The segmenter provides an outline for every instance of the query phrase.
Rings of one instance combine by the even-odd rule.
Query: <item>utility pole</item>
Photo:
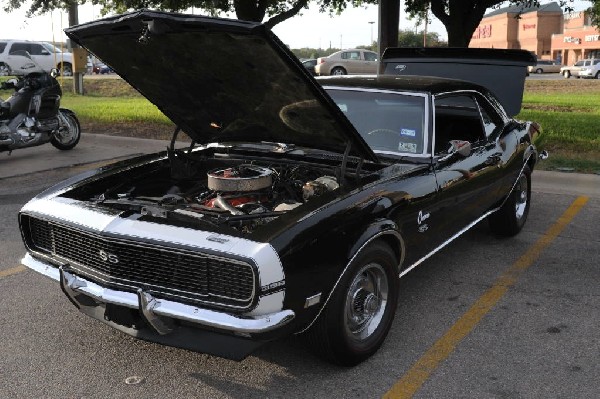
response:
[[[370,21],[368,22],[370,25],[370,32],[371,34],[369,46],[372,46],[373,44],[373,24],[376,22],[374,21]]]

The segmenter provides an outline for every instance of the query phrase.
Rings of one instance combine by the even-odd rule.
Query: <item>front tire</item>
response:
[[[51,139],[51,144],[56,148],[60,150],[70,150],[78,144],[81,134],[81,128],[77,118],[73,112],[61,109],[59,112],[59,128],[57,132],[56,131]]]
[[[539,68],[537,69],[536,70],[536,74],[542,74],[543,72],[544,71],[540,68]]]
[[[569,79],[571,76],[570,72],[568,71],[564,71],[563,74],[564,78]]]
[[[396,256],[387,244],[376,241],[364,248],[354,259],[317,320],[307,333],[310,344],[318,355],[333,363],[344,366],[353,366],[365,360],[376,352],[385,340],[394,318],[397,305],[399,280]]]
[[[11,74],[11,70],[9,66],[6,64],[2,62],[0,62],[0,76],[8,76]]]
[[[506,237],[513,236],[519,233],[525,224],[529,212],[531,195],[531,170],[526,165],[513,190],[501,208],[489,217],[490,228],[495,234]]]

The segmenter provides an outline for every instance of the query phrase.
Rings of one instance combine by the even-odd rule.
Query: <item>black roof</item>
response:
[[[401,75],[403,76],[383,75],[357,75],[355,76],[336,76],[318,77],[317,80],[322,86],[334,86],[351,87],[415,92],[437,94],[451,91],[462,90],[474,90],[483,93],[490,92],[482,86],[466,81],[455,79],[425,76]]]

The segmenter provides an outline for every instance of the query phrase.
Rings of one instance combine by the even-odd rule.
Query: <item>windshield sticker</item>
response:
[[[401,129],[400,135],[401,134],[402,136],[415,137],[416,137],[416,130],[412,129]]]
[[[417,144],[413,143],[399,142],[398,149],[398,151],[404,152],[415,153],[417,152]]]

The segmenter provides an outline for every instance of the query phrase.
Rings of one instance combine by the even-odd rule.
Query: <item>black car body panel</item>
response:
[[[389,76],[313,79],[265,27],[257,24],[163,13],[140,12],[70,28],[69,35],[99,56],[162,109],[200,145],[127,160],[80,175],[43,192],[22,208],[19,220],[27,252],[23,264],[60,282],[64,292],[83,312],[135,337],[237,359],[243,358],[263,342],[293,333],[301,333],[327,320],[345,296],[355,298],[347,303],[346,314],[354,314],[349,324],[383,320],[377,344],[342,363],[351,364],[374,352],[383,340],[393,314],[393,307],[381,304],[394,303],[396,281],[483,218],[514,208],[521,218],[528,210],[529,187],[522,187],[538,157],[534,143],[541,131],[537,123],[512,121],[492,92],[476,83],[432,77]],[[160,60],[141,75],[135,53],[141,47],[140,59],[148,60],[144,45],[165,54],[182,51],[183,38],[199,34],[198,44],[186,57],[201,57],[216,46],[201,37],[208,34],[220,36],[216,43],[236,42],[237,64],[250,67],[256,49],[266,49],[286,71],[273,77],[279,89],[275,91],[270,80],[256,72],[236,76],[218,60],[219,68],[195,68],[180,82],[168,82],[173,91],[155,73],[173,62]],[[313,117],[316,102],[319,108],[315,129],[289,131],[284,110],[307,101],[312,105],[293,109],[298,118]],[[258,97],[277,96],[264,108],[227,98],[232,93],[248,97],[232,86],[250,86]],[[250,129],[239,135],[225,133],[229,124],[246,125],[266,122],[272,134]],[[357,264],[370,251],[378,255],[364,266],[365,275],[355,275]],[[223,121],[224,130],[206,133],[207,122]],[[104,44],[112,35],[120,40],[116,51]],[[218,91],[201,74],[221,82]],[[351,327],[354,341],[364,329]],[[129,45],[131,57],[120,59]],[[373,281],[382,286],[381,292],[375,292]]]

